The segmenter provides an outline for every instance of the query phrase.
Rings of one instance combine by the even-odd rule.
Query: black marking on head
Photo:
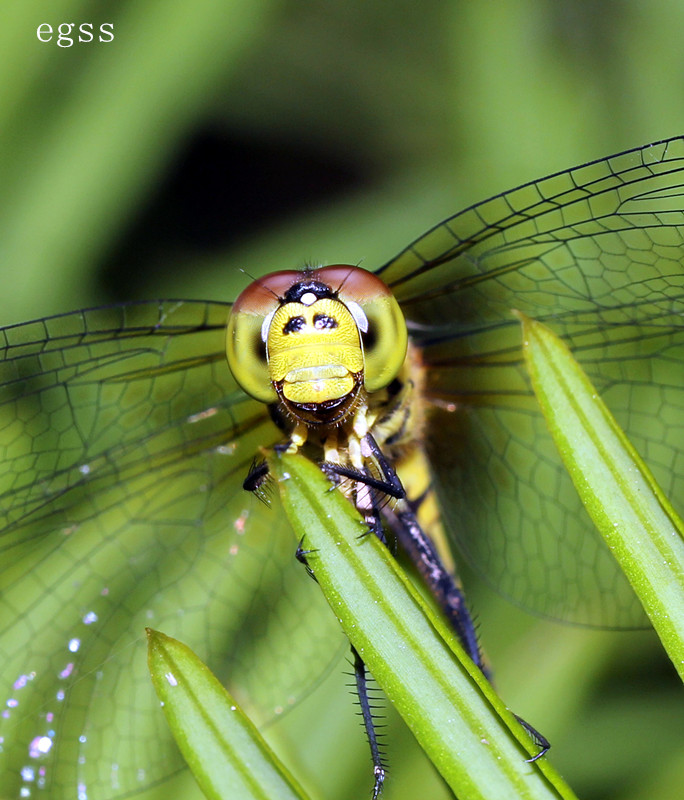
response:
[[[337,320],[330,316],[325,314],[316,314],[313,319],[314,323],[314,327],[318,330],[329,329],[333,329],[338,327],[338,323]]]
[[[294,316],[296,317],[291,317],[283,327],[283,334],[287,335],[291,333],[297,332],[303,328],[305,324],[305,318],[302,316]]]
[[[304,294],[311,293],[315,295],[317,299],[328,298],[336,298],[337,294],[327,285],[319,281],[311,280],[306,280],[297,283],[290,287],[283,298],[283,303],[290,302],[299,302]]]

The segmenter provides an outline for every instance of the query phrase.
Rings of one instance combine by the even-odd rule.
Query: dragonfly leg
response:
[[[540,748],[539,752],[532,757],[525,760],[528,763],[532,763],[538,760],[547,753],[551,746],[550,742],[535,728],[529,723],[518,715],[514,714],[515,718],[528,733],[536,745]]]
[[[396,500],[393,508],[383,507],[383,515],[395,536],[415,565],[439,605],[448,619],[462,646],[487,679],[491,681],[491,675],[483,660],[474,622],[466,604],[465,597],[450,571],[445,567],[435,545],[418,522],[415,509],[405,496]],[[392,466],[369,433],[366,438],[374,459],[388,483],[401,482]],[[532,762],[542,757],[550,748],[550,742],[530,724],[517,715],[514,715],[540,749],[538,753],[527,761]]]
[[[255,458],[250,467],[248,474],[244,480],[242,485],[244,490],[259,495],[264,485],[268,479],[269,469],[267,462],[264,460]]]
[[[302,536],[295,552],[295,559],[305,566],[307,572],[312,579],[317,582],[315,575],[308,561],[307,556],[317,550],[313,549],[304,549],[303,544],[305,536]]]
[[[385,497],[387,496],[396,497],[398,489],[383,480],[373,477],[367,468],[360,470],[326,461],[318,464],[328,478],[339,484],[341,478],[346,478],[355,482],[355,497],[354,502],[357,509],[363,516],[368,529],[368,533],[374,534],[383,544],[388,545],[385,531],[382,522],[379,500],[379,496]]]
[[[378,494],[395,496],[396,487],[373,477],[365,467],[362,471],[329,462],[325,462],[320,465],[324,473],[338,483],[340,478],[348,478],[356,482],[354,503],[363,516],[368,528],[368,532],[377,536],[383,544],[388,545],[382,523],[381,512],[378,502]],[[376,800],[380,797],[387,771],[387,767],[379,741],[374,713],[378,707],[372,704],[369,692],[368,673],[365,663],[352,644],[355,688],[363,724],[370,750],[374,773],[372,800]]]
[[[354,468],[325,461],[318,465],[327,476],[333,478],[346,478],[363,483],[370,488],[396,499],[405,497],[405,493],[400,483],[398,485],[383,479],[379,479],[374,477],[367,472],[362,472]]]
[[[483,661],[474,623],[467,607],[463,593],[456,583],[452,574],[444,565],[434,544],[422,528],[410,503],[407,498],[397,473],[372,436],[368,434],[365,438],[364,442],[387,483],[401,490],[394,495],[398,500],[391,509],[388,505],[383,510],[383,515],[393,533],[415,565],[430,590],[449,621],[460,642],[475,664],[489,677]]]
[[[265,488],[268,482],[270,470],[267,461],[263,458],[255,457],[251,465],[247,475],[242,484],[243,489],[256,495],[259,499],[266,500],[266,493]],[[288,452],[292,445],[292,440],[287,440],[286,442],[280,443],[273,446],[273,450],[278,453]]]
[[[368,679],[369,675],[364,661],[352,644],[351,651],[353,656],[354,686],[360,709],[360,714],[370,750],[374,771],[374,782],[372,800],[377,800],[381,793],[387,771],[387,767],[379,740],[374,712],[377,708],[371,701]],[[311,578],[317,580],[308,562],[307,555],[314,551],[303,548],[304,536],[299,543],[295,554],[298,561],[304,565]]]
[[[383,514],[396,538],[416,567],[445,615],[463,647],[473,661],[488,678],[490,677],[483,659],[474,623],[467,606],[464,594],[450,573],[444,566],[432,541],[422,529],[416,518],[415,514],[406,501],[400,501],[394,509],[384,508]]]
[[[387,766],[378,735],[376,719],[374,712],[376,708],[371,701],[368,682],[368,673],[363,660],[352,644],[351,649],[354,660],[353,666],[354,670],[355,688],[360,709],[360,713],[370,749],[374,772],[374,783],[372,795],[372,800],[376,800],[380,796],[387,772]]]

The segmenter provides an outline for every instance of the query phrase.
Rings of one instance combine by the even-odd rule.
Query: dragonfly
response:
[[[340,638],[314,586],[293,557],[293,535],[284,518],[241,488],[260,448],[277,446],[284,438],[267,404],[245,392],[226,364],[226,326],[232,304],[218,301],[167,300],[131,303],[58,315],[0,329],[0,549],[0,772],[6,797],[127,797],[178,772],[182,762],[170,743],[147,674],[143,630],[155,627],[191,645],[248,709],[264,721],[292,706],[338,654]],[[519,325],[511,308],[543,322],[564,338],[674,504],[684,495],[684,137],[631,150],[538,180],[474,205],[436,225],[374,273],[395,297],[423,368],[421,442],[439,512],[452,547],[508,599],[539,614],[585,625],[638,628],[646,623],[636,598],[591,524],[561,463],[530,390],[522,359]]]

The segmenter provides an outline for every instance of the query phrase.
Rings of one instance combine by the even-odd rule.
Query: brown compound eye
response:
[[[292,286],[302,279],[302,271],[289,270],[274,273],[251,283],[239,296],[233,305],[228,320],[226,334],[226,353],[229,367],[236,381],[247,394],[264,403],[273,403],[278,399],[271,380],[268,365],[266,346],[262,330],[266,319],[280,306],[281,300]]]
[[[358,306],[366,320],[365,330],[358,321],[364,352],[364,385],[370,393],[388,386],[396,377],[405,360],[408,338],[404,316],[391,290],[376,275],[361,268],[347,265],[335,265],[315,270],[316,279],[331,286],[336,292],[339,298],[354,314],[354,305]]]

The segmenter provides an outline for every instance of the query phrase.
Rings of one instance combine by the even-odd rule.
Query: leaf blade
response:
[[[226,800],[240,798],[247,800],[302,800],[305,796],[248,719],[221,684],[191,650],[181,643],[159,632],[148,629],[148,660],[151,676],[173,734],[195,778],[209,800]]]
[[[556,445],[588,512],[627,576],[680,675],[684,680],[684,525],[659,487],[648,468],[627,438],[563,342],[544,326],[519,314],[523,328],[524,352],[533,387]]]

